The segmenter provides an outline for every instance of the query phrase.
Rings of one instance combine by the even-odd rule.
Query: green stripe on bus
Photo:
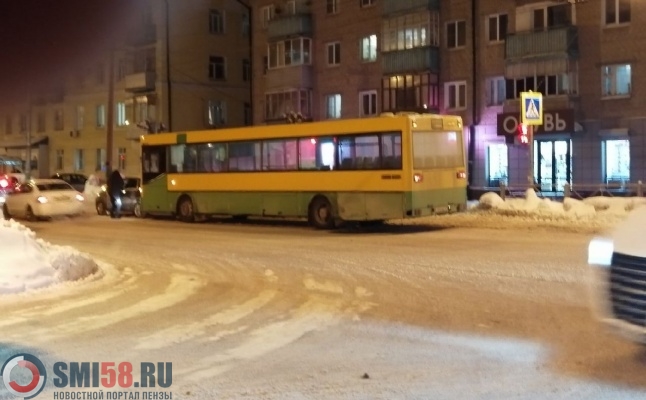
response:
[[[185,133],[179,133],[181,134],[177,134],[176,141],[177,144],[186,144],[187,142],[187,134]]]

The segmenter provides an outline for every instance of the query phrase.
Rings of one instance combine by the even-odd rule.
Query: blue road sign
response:
[[[543,113],[542,94],[535,92],[521,92],[521,123],[528,125],[543,125]]]

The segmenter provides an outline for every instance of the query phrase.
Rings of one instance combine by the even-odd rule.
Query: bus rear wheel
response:
[[[195,217],[194,208],[192,200],[187,196],[182,196],[179,201],[177,208],[179,219],[185,222],[195,222]]]
[[[335,221],[331,204],[324,196],[320,196],[313,199],[309,208],[309,221],[316,229],[334,229]]]

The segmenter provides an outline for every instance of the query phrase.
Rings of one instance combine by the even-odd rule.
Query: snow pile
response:
[[[478,205],[470,210],[476,212],[484,210],[502,215],[543,217],[551,219],[586,219],[608,216],[624,217],[631,211],[637,207],[646,204],[646,198],[636,197],[606,197],[598,196],[579,200],[571,198],[566,198],[561,202],[545,198],[539,198],[534,190],[528,188],[524,198],[516,198],[502,199],[497,193],[491,192],[482,195]]]
[[[462,213],[404,220],[394,220],[389,222],[398,225],[428,225],[441,228],[465,227],[474,228],[503,229],[556,229],[566,231],[582,233],[599,233],[611,229],[626,218],[632,210],[646,204],[646,197],[592,197],[581,200],[566,198],[562,201],[540,198],[534,190],[530,189],[525,192],[525,197],[503,199],[495,192],[484,193],[477,202],[469,202],[467,211]]]
[[[93,275],[103,274],[96,262],[87,255],[81,253],[70,247],[53,245],[37,238],[34,232],[14,220],[0,222],[0,295],[20,292],[47,287],[62,282],[78,281]]]

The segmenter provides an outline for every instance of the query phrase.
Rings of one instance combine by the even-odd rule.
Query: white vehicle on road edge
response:
[[[646,237],[644,233],[646,226],[646,207],[642,206],[633,210],[625,220],[616,227],[611,235],[594,238],[590,243],[588,249],[588,263],[592,269],[591,293],[594,310],[601,321],[616,333],[634,342],[646,344]]]
[[[58,216],[75,216],[79,215],[83,212],[84,204],[84,198],[82,194],[77,191],[68,183],[62,180],[56,179],[33,179],[16,187],[14,191],[7,196],[2,209],[5,219],[9,219],[15,217],[25,218],[29,220],[33,220]]]

